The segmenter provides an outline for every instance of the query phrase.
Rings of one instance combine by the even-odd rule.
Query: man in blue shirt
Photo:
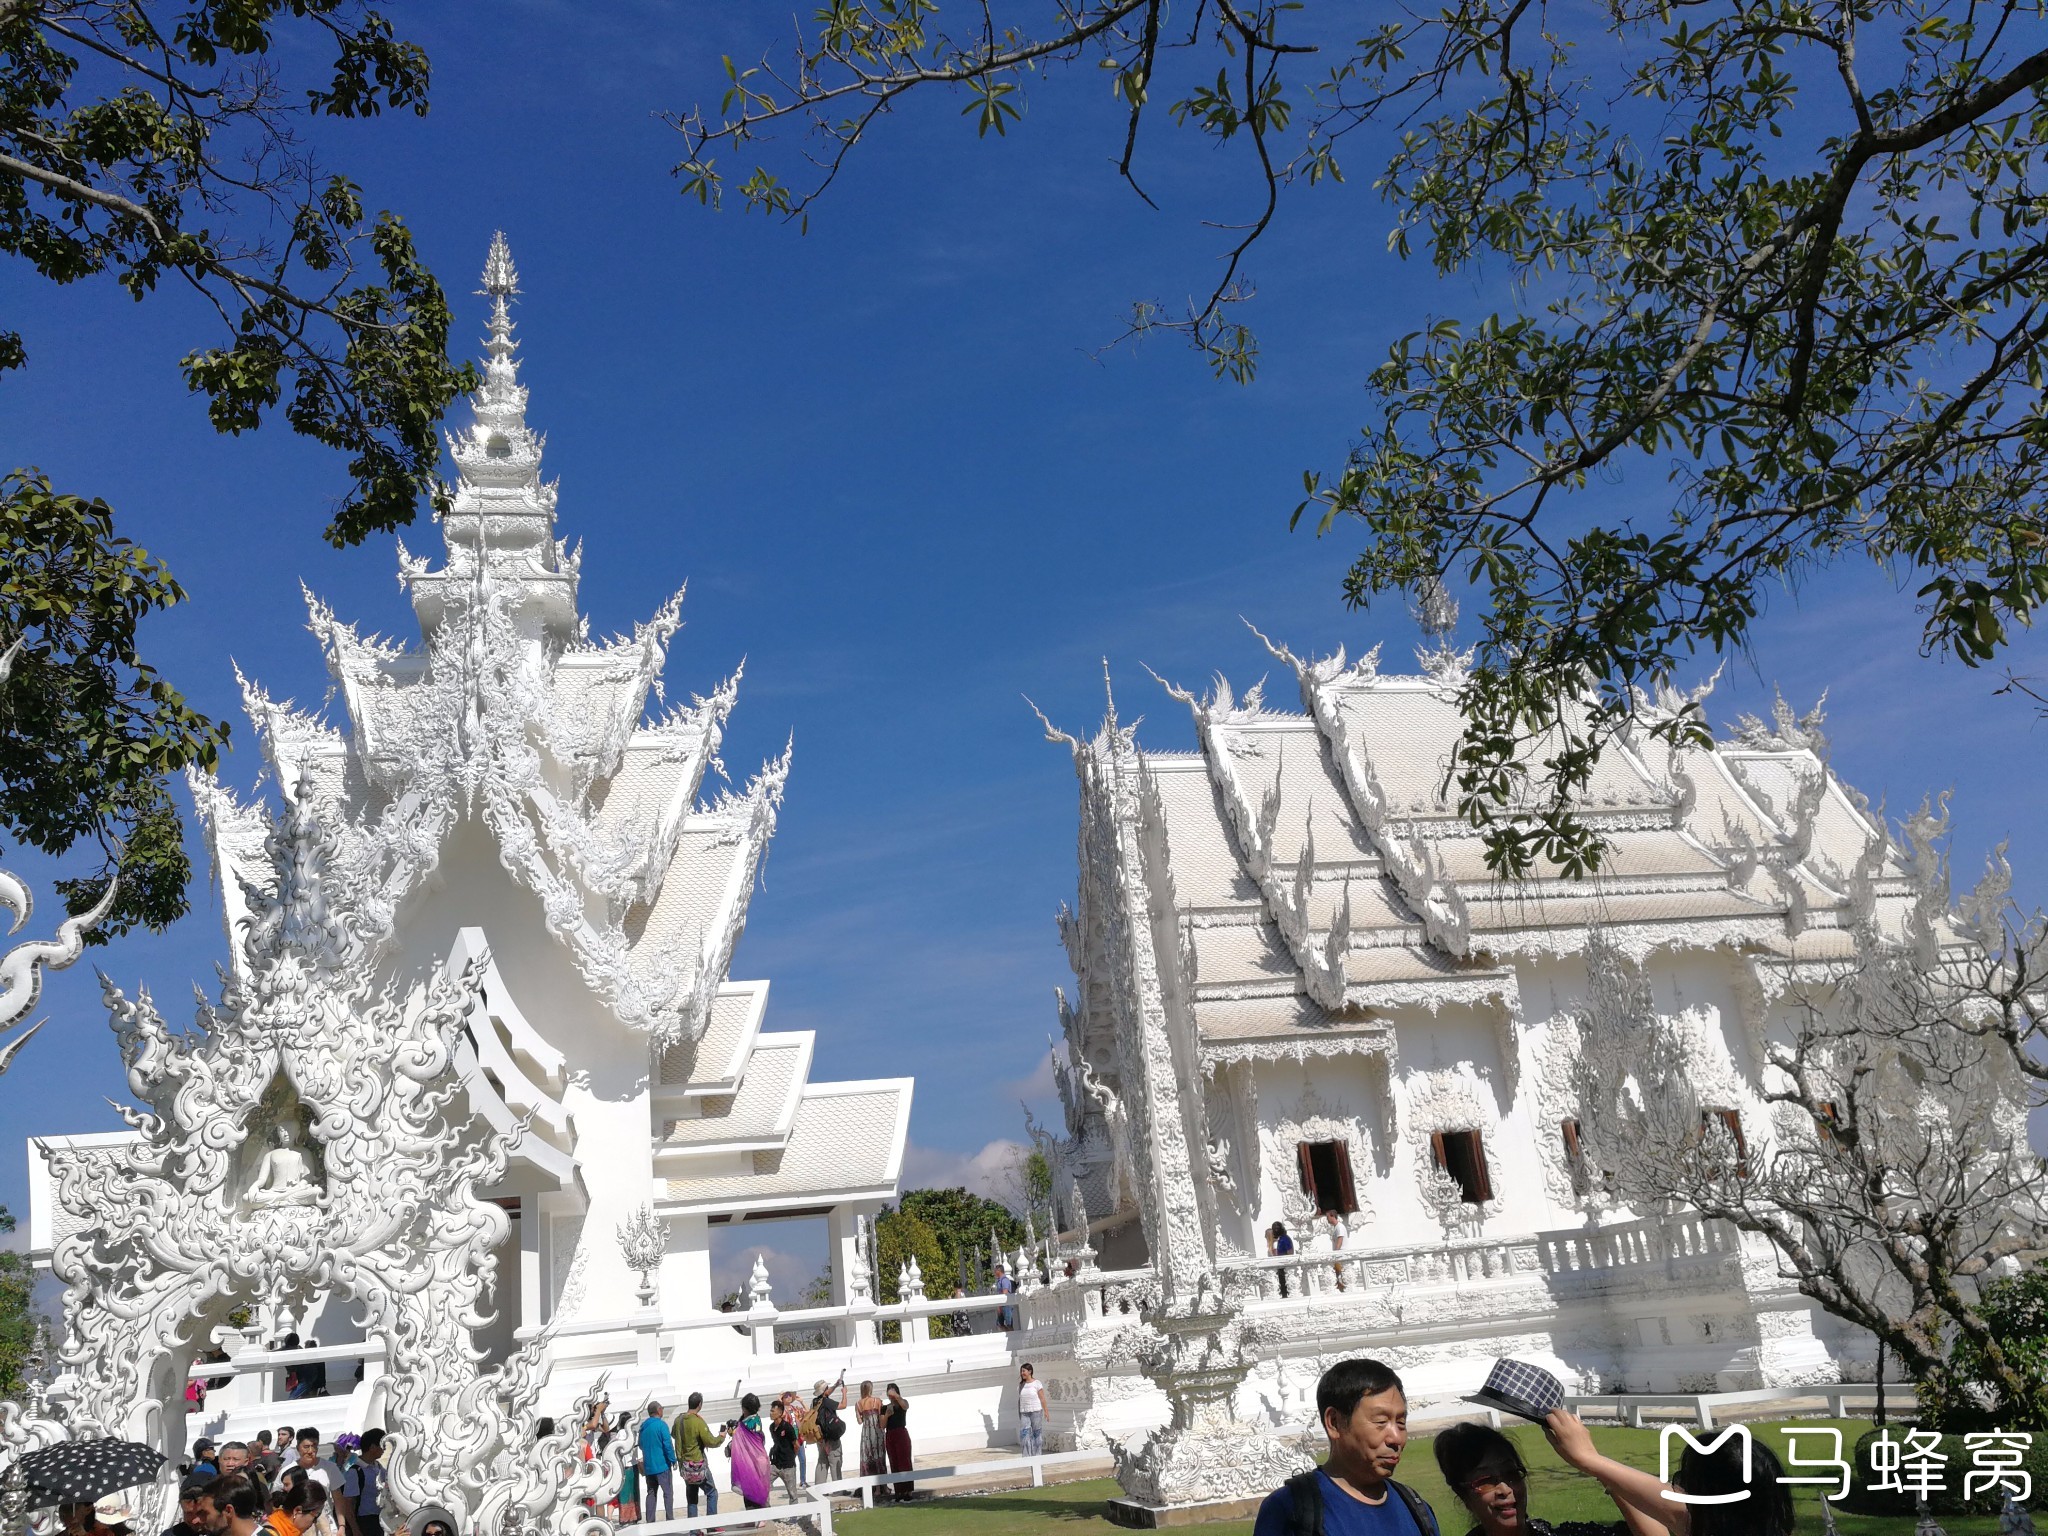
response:
[[[1008,1296],[1015,1292],[1015,1282],[1007,1275],[1004,1264],[998,1263],[995,1267],[994,1291],[998,1294]],[[1016,1307],[1007,1305],[999,1308],[997,1314],[999,1326],[1004,1331],[1014,1330],[1017,1325]]]
[[[1265,1498],[1254,1525],[1254,1536],[1439,1536],[1434,1513],[1418,1493],[1392,1478],[1408,1439],[1406,1394],[1397,1374],[1379,1361],[1349,1358],[1326,1370],[1316,1390],[1319,1417],[1330,1442],[1330,1454],[1323,1467],[1299,1475]]]
[[[643,1519],[654,1520],[655,1495],[658,1488],[665,1501],[665,1519],[674,1520],[673,1470],[677,1459],[671,1430],[663,1418],[661,1404],[650,1401],[637,1435],[644,1489]]]

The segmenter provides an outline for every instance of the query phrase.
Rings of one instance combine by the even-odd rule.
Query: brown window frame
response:
[[[1838,1132],[1842,1122],[1839,1107],[1834,1100],[1822,1100],[1818,1106],[1819,1112],[1816,1116],[1817,1126],[1821,1139],[1828,1145],[1841,1145]]]
[[[1592,1186],[1591,1173],[1586,1161],[1581,1138],[1581,1126],[1576,1118],[1568,1117],[1560,1122],[1559,1130],[1569,1172],[1571,1187],[1575,1195],[1583,1196],[1590,1192]]]
[[[1489,1163],[1485,1151],[1484,1134],[1475,1128],[1433,1132],[1431,1136],[1431,1153],[1436,1167],[1447,1173],[1458,1183],[1466,1204],[1483,1205],[1493,1198]]]
[[[1701,1123],[1703,1135],[1707,1128],[1717,1121],[1730,1132],[1734,1141],[1737,1155],[1736,1174],[1738,1178],[1747,1179],[1752,1175],[1747,1150],[1746,1136],[1743,1130],[1739,1109],[1708,1107],[1701,1110]]]
[[[1315,1200],[1318,1215],[1333,1210],[1346,1217],[1359,1211],[1348,1143],[1343,1138],[1323,1141],[1297,1143],[1297,1162],[1301,1190]],[[1330,1188],[1324,1189],[1315,1168],[1317,1150],[1326,1150],[1331,1167]]]

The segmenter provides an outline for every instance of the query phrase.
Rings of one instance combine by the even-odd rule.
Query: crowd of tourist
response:
[[[889,1477],[875,1491],[885,1500],[915,1497],[908,1403],[896,1383],[861,1382],[854,1397],[843,1374],[836,1382],[816,1381],[807,1396],[792,1389],[766,1402],[750,1391],[737,1404],[738,1414],[713,1428],[698,1391],[671,1421],[658,1401],[616,1415],[600,1400],[581,1428],[581,1450],[587,1461],[615,1451],[624,1474],[614,1497],[591,1506],[616,1524],[674,1520],[678,1479],[687,1516],[719,1513],[718,1460],[728,1463],[724,1481],[748,1510],[808,1501],[813,1488],[845,1477],[845,1441],[855,1438],[860,1477]],[[1444,1481],[1473,1519],[1470,1536],[1788,1536],[1793,1513],[1770,1449],[1756,1443],[1743,1463],[1733,1445],[1705,1451],[1689,1446],[1671,1484],[1599,1454],[1584,1426],[1552,1397],[1502,1405],[1537,1421],[1564,1463],[1600,1483],[1615,1503],[1618,1521],[1552,1525],[1531,1510],[1526,1467],[1514,1443],[1498,1430],[1470,1422],[1437,1435],[1433,1451]],[[317,1430],[286,1425],[249,1443],[199,1440],[180,1492],[181,1519],[162,1536],[387,1536],[383,1432],[339,1436],[326,1456]],[[1326,1463],[1277,1489],[1260,1508],[1253,1536],[1441,1536],[1435,1514],[1417,1492],[1395,1477],[1408,1441],[1406,1393],[1396,1372],[1375,1360],[1349,1358],[1325,1372],[1317,1387],[1318,1419],[1331,1447]],[[133,1511],[119,1496],[59,1506],[61,1536],[132,1536]],[[1017,1404],[1025,1454],[1042,1454],[1048,1396],[1029,1363],[1020,1365]],[[461,1536],[445,1509],[411,1511],[405,1536]],[[1673,1503],[1672,1492],[1739,1500],[1739,1517],[1717,1502]],[[1532,1368],[1503,1360],[1495,1371],[1550,1381]]]
[[[331,1536],[385,1536],[384,1433],[378,1429],[337,1437],[332,1455],[324,1456],[318,1431],[283,1427],[275,1438],[266,1430],[254,1442],[198,1440],[179,1492],[180,1520],[163,1530],[164,1536]],[[133,1536],[134,1512],[121,1493],[94,1502],[59,1505],[58,1516],[63,1536]],[[457,1536],[454,1521],[445,1511],[415,1511],[406,1525],[410,1536]]]
[[[834,1483],[843,1477],[909,1473],[913,1464],[908,1402],[894,1382],[877,1397],[873,1381],[861,1381],[856,1398],[843,1375],[837,1382],[816,1381],[808,1396],[792,1389],[766,1402],[750,1391],[737,1402],[738,1414],[715,1427],[703,1416],[704,1394],[691,1392],[683,1409],[670,1420],[662,1403],[650,1401],[636,1418],[629,1410],[614,1414],[606,1400],[595,1404],[581,1431],[582,1455],[590,1461],[615,1451],[622,1469],[620,1485],[609,1501],[593,1502],[592,1509],[620,1525],[675,1518],[676,1484],[680,1482],[685,1517],[718,1513],[721,1482],[749,1509],[770,1508],[779,1488],[782,1502],[808,1502],[814,1484]],[[904,1501],[915,1497],[915,1479],[904,1477],[879,1485],[876,1497]],[[850,1437],[858,1447],[857,1471],[848,1473],[845,1446]]]

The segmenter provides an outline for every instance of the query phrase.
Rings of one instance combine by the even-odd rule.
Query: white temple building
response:
[[[363,636],[309,594],[310,627],[324,650],[343,717],[333,722],[243,686],[284,813],[315,825],[331,855],[317,879],[293,887],[363,944],[361,964],[406,992],[489,956],[457,1065],[476,1129],[506,1147],[503,1178],[480,1193],[510,1218],[489,1318],[477,1335],[487,1361],[503,1361],[520,1341],[551,1329],[555,1405],[601,1370],[617,1395],[734,1383],[757,1342],[716,1311],[710,1252],[716,1230],[800,1217],[828,1221],[836,1304],[871,1296],[871,1277],[856,1256],[863,1220],[896,1194],[912,1100],[911,1079],[813,1082],[813,1034],[768,1029],[769,983],[728,975],[791,767],[787,751],[740,789],[706,793],[739,676],[678,707],[651,707],[679,621],[680,595],[626,639],[592,640],[576,606],[580,552],[556,536],[556,486],[541,479],[542,438],[528,426],[509,309],[517,278],[501,237],[483,275],[493,314],[474,423],[447,444],[459,478],[441,524],[441,563],[400,551],[401,574],[420,627],[413,644]],[[211,842],[234,984],[248,984],[254,916],[278,902],[295,844],[277,835],[283,814],[197,775],[192,786]],[[362,1337],[345,1306],[257,1297],[246,1343],[266,1346],[290,1328],[332,1352],[328,1399],[294,1422],[359,1428],[365,1402],[347,1403]],[[31,1251],[40,1262],[104,1214],[62,1205],[43,1146],[119,1161],[136,1137],[124,1132],[31,1142]],[[218,1394],[204,1428],[231,1435],[275,1423],[268,1397],[282,1369]],[[283,1126],[298,1179],[326,1133]],[[131,1038],[121,1035],[139,1098],[146,1091]],[[745,1305],[773,1316],[764,1276]],[[843,1345],[864,1335],[842,1322]]]
[[[1068,738],[1080,784],[1080,896],[1059,918],[1078,992],[1062,998],[1064,1136],[1045,1136],[1068,1220],[1084,1218],[1102,1266],[1167,1286],[1215,1275],[1262,1343],[1236,1404],[1239,1418],[1298,1416],[1330,1359],[1371,1353],[1404,1372],[1414,1401],[1454,1403],[1500,1354],[1547,1362],[1580,1391],[1712,1392],[1869,1377],[1874,1342],[1799,1296],[1768,1248],[1697,1216],[1616,1210],[1581,1152],[1570,1068],[1596,950],[1638,967],[1662,1026],[1682,1031],[1701,1111],[1753,1140],[1773,1124],[1760,1088],[1764,1041],[1791,975],[1849,955],[1847,926],[1859,912],[1899,917],[1911,887],[1876,814],[1827,768],[1812,721],[1747,719],[1732,739],[1684,753],[1640,732],[1605,753],[1579,808],[1610,849],[1597,875],[1574,879],[1552,865],[1514,882],[1489,871],[1480,835],[1445,798],[1445,765],[1463,724],[1454,699],[1464,660],[1441,635],[1416,676],[1380,674],[1377,655],[1306,662],[1266,642],[1301,698],[1297,709],[1218,683],[1206,699],[1167,685],[1193,715],[1199,751],[1148,750],[1114,713],[1091,741]],[[1052,1367],[1057,1426],[1079,1438],[1158,1422],[1159,1393],[1091,1347],[1081,1330],[1072,1362]],[[1293,1257],[1268,1256],[1276,1221],[1298,1244]]]

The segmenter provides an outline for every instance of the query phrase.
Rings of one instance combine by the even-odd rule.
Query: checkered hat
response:
[[[1559,1378],[1545,1369],[1517,1359],[1501,1358],[1496,1360],[1482,1389],[1466,1400],[1533,1420],[1539,1420],[1563,1405],[1564,1387]]]

